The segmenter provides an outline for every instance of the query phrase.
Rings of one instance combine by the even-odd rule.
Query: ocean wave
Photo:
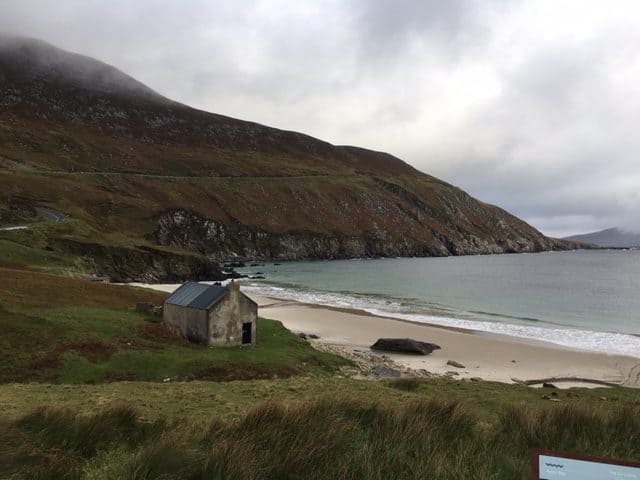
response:
[[[550,323],[540,319],[534,317],[520,316],[506,315],[498,313],[478,310],[470,310],[470,313],[486,316],[499,318],[520,320],[528,322],[533,322]]]
[[[438,325],[476,331],[499,334],[523,339],[547,342],[569,348],[612,354],[628,355],[640,358],[640,336],[631,334],[585,330],[568,327],[561,327],[538,319],[522,317],[513,317],[487,312],[459,312],[454,316],[449,316],[454,313],[452,309],[442,308],[442,314],[427,313],[418,310],[425,305],[416,305],[406,299],[397,299],[378,295],[313,291],[305,290],[291,286],[277,286],[265,284],[247,283],[244,288],[247,292],[263,296],[268,296],[308,303],[344,308],[359,309],[375,315],[421,323]],[[474,313],[479,315],[504,319],[504,321],[492,321],[473,317]],[[429,305],[436,311],[440,310],[439,305]],[[540,326],[541,322],[549,325]],[[537,325],[526,325],[530,322]]]
[[[640,357],[640,338],[629,334],[583,330],[571,328],[558,328],[531,326],[507,323],[429,316],[418,314],[407,314],[386,312],[373,309],[367,311],[373,314],[423,323],[434,324],[503,335],[525,339],[551,343],[565,347],[611,354],[616,354]]]

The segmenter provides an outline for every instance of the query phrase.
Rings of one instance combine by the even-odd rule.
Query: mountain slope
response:
[[[640,247],[640,234],[630,232],[617,228],[611,228],[595,232],[567,237],[565,240],[589,243],[605,247],[621,248]]]
[[[0,42],[0,224],[28,220],[35,206],[46,206],[62,212],[87,226],[85,233],[49,234],[47,248],[93,257],[113,245],[124,248],[162,246],[179,251],[196,252],[216,261],[230,256],[284,258],[337,258],[379,255],[451,255],[532,251],[575,248],[575,243],[551,239],[500,208],[475,200],[460,189],[420,172],[392,155],[354,147],[336,146],[296,132],[285,131],[198,110],[170,101],[114,68],[90,58],[66,52],[37,40],[1,37]]]

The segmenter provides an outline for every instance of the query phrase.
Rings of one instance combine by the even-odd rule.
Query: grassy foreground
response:
[[[135,410],[128,407],[115,407],[85,417],[68,410],[42,408],[18,420],[0,423],[0,434],[4,440],[0,449],[0,474],[3,478],[72,479],[343,479],[524,479],[529,478],[529,449],[540,445],[563,450],[579,450],[610,457],[640,460],[640,406],[630,406],[607,412],[566,405],[556,409],[538,410],[517,405],[504,409],[494,422],[487,422],[461,403],[422,399],[399,406],[363,400],[324,399],[291,406],[269,403],[255,407],[235,422],[211,416],[204,425],[161,418],[151,422],[141,419]]]
[[[205,380],[160,382],[127,381],[89,384],[12,383],[0,385],[0,417],[12,422],[42,406],[69,409],[81,415],[87,415],[114,404],[124,405],[135,409],[141,417],[148,421],[155,421],[162,418],[174,419],[178,418],[195,423],[206,422],[211,416],[222,417],[228,420],[237,420],[258,404],[275,401],[288,405],[310,402],[327,397],[380,402],[393,407],[399,407],[415,400],[455,401],[464,403],[487,422],[494,422],[503,410],[513,405],[523,405],[536,410],[552,410],[565,405],[606,413],[622,408],[640,406],[640,390],[625,388],[572,389],[554,392],[559,402],[554,402],[541,398],[550,391],[528,387],[491,382],[466,382],[443,378],[416,379],[405,378],[382,381],[359,380],[339,376],[302,374],[287,378],[222,382]]]
[[[3,264],[0,269],[0,478],[15,479],[352,479],[528,479],[530,447],[544,447],[640,461],[640,391],[624,388],[560,391],[553,397],[558,402],[542,399],[542,391],[528,387],[485,382],[462,382],[444,378],[367,381],[344,378],[335,372],[346,360],[319,352],[274,321],[259,318],[257,347],[214,349],[187,344],[157,323],[157,319],[133,310],[137,301],[162,302],[163,294],[122,286],[98,284]]]

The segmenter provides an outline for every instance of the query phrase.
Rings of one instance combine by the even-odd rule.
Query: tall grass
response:
[[[402,406],[351,399],[323,399],[292,406],[270,403],[259,405],[240,419],[232,422],[214,418],[205,426],[180,421],[147,423],[128,407],[115,407],[86,417],[65,410],[41,409],[15,422],[0,424],[0,435],[12,443],[0,448],[0,478],[135,479],[414,479],[498,479],[513,480],[529,478],[529,450],[536,446],[620,458],[640,460],[640,406],[629,406],[606,412],[585,406],[564,406],[543,410],[531,410],[524,406],[509,406],[493,424],[485,422],[461,403],[433,400],[417,400]]]

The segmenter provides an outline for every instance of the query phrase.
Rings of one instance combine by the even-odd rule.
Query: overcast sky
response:
[[[118,67],[168,97],[202,109],[309,134],[337,144],[349,144],[390,152],[424,171],[456,185],[480,199],[504,207],[549,235],[580,233],[618,225],[640,230],[640,93],[640,1],[472,0],[235,1],[190,0],[0,0],[0,30],[44,39],[60,47],[95,57]]]

